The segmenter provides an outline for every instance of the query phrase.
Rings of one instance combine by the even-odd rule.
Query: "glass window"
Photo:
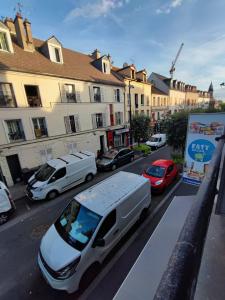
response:
[[[9,83],[0,83],[0,107],[16,107],[16,103],[13,91],[12,85]]]
[[[141,94],[141,104],[143,107],[144,103],[144,94]]]
[[[2,32],[0,32],[0,50],[9,51],[8,43],[7,40],[6,33]]]
[[[10,142],[18,141],[19,140],[24,140],[25,138],[24,134],[21,120],[7,120],[6,122],[8,129],[8,134]]]
[[[71,84],[65,84],[64,86],[66,95],[66,99],[68,103],[76,103],[76,96],[75,89],[75,85]]]
[[[32,118],[34,129],[36,139],[37,138],[45,137],[48,136],[47,129],[46,125],[45,118],[34,118],[33,120]]]
[[[164,177],[165,172],[165,168],[164,167],[156,166],[152,166],[148,168],[146,172],[147,175],[154,177],[160,178]]]
[[[42,106],[41,99],[40,100],[39,90],[38,86],[32,85],[25,85],[25,90],[28,103],[29,106],[32,107],[38,107]]]
[[[171,173],[173,169],[173,165],[170,165],[167,170],[167,174],[170,174]]]
[[[116,210],[113,210],[105,219],[102,224],[97,234],[96,239],[100,239],[104,238],[114,225],[115,225],[116,221]]]
[[[97,102],[101,102],[101,96],[100,87],[93,87],[94,97],[94,101]]]
[[[58,232],[64,240],[77,250],[82,251],[89,242],[97,227],[102,217],[87,208],[83,206],[79,203],[77,201],[73,200],[68,206],[56,222],[55,226]]]
[[[57,48],[55,48],[55,56],[56,62],[60,62],[60,50]]]
[[[39,169],[35,175],[35,179],[39,181],[43,181],[41,182],[48,180],[53,173],[54,173],[56,169],[48,164],[47,163],[45,164]]]
[[[103,117],[101,113],[100,114],[96,114],[96,122],[97,128],[99,128],[103,127]]]
[[[135,108],[138,108],[138,94],[135,94]]]
[[[64,168],[66,167],[62,168],[57,171],[56,172],[53,176],[55,179],[55,181],[62,178],[66,175],[66,168]]]

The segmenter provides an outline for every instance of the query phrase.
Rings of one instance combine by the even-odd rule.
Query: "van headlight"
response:
[[[159,180],[155,182],[155,185],[160,185],[163,181],[164,180]]]
[[[81,256],[78,257],[78,258],[73,261],[73,262],[56,272],[57,274],[57,279],[66,279],[70,277],[71,275],[75,273],[76,269],[77,266],[81,258]]]

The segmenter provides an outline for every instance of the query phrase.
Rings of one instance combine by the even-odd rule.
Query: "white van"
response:
[[[150,146],[156,149],[160,147],[165,145],[166,143],[166,134],[159,134],[161,133],[153,135],[152,136],[149,141],[146,142],[146,145]]]
[[[0,225],[4,224],[8,219],[11,213],[14,211],[15,207],[14,202],[13,204],[12,198],[8,189],[4,183],[0,181]]]
[[[100,265],[104,259],[123,236],[137,220],[142,218],[146,213],[150,205],[151,199],[151,187],[148,179],[136,174],[121,171],[88,189],[76,195],[54,224],[48,230],[42,239],[38,259],[38,263],[44,277],[53,288],[71,293],[79,289],[84,281],[89,281],[91,276]]]
[[[52,199],[56,197],[59,194],[70,188],[83,182],[92,180],[97,171],[94,152],[82,151],[84,152],[79,152],[60,157],[56,159],[50,160],[45,164],[29,179],[27,187],[27,196],[33,200]]]

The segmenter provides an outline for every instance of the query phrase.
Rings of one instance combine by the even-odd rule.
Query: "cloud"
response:
[[[131,1],[129,0],[96,0],[98,1],[93,1],[89,2],[83,6],[74,8],[74,9],[69,12],[69,13],[64,20],[69,21],[78,17],[91,18],[97,18],[102,16],[106,16],[113,10],[117,8],[120,8],[126,5]]]
[[[171,2],[164,5],[157,9],[156,8],[156,13],[159,14],[168,14],[172,11],[171,10],[176,8],[182,5],[183,1],[184,0],[172,0]]]

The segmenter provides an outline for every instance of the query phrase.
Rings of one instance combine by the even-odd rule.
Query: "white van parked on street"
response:
[[[143,219],[147,212],[151,201],[151,187],[148,179],[136,174],[121,171],[75,196],[54,224],[51,226],[42,239],[38,259],[38,263],[44,277],[53,288],[71,293],[86,285],[96,276],[96,271],[105,258],[118,242],[138,219]]]
[[[27,196],[33,200],[52,199],[56,197],[59,194],[70,188],[83,182],[92,180],[97,171],[94,152],[82,151],[84,152],[79,152],[60,157],[56,159],[50,160],[45,164],[29,179],[27,187]]]
[[[159,134],[161,133],[157,134],[152,135],[152,136],[149,141],[146,142],[146,145],[150,146],[156,149],[165,145],[166,145],[166,134]]]
[[[12,198],[8,189],[4,183],[0,181],[0,225],[4,224],[9,218],[10,214],[12,213],[15,208],[15,206],[12,200]]]

